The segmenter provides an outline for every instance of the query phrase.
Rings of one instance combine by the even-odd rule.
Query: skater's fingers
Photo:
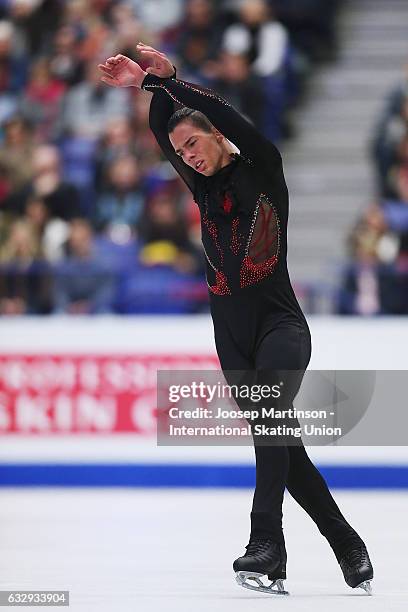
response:
[[[108,75],[111,75],[113,67],[114,66],[107,66],[104,64],[98,64],[98,68],[103,72]]]
[[[107,76],[105,77],[101,77],[101,79],[100,80],[106,84],[113,87],[117,87],[118,85],[117,79]]]
[[[163,53],[152,47],[151,46],[142,44],[143,45],[137,45],[137,46],[141,52],[147,51],[151,51],[164,58],[166,56]]]
[[[139,50],[140,53],[145,53],[159,55],[159,54],[155,49],[151,49],[144,47]]]
[[[117,54],[119,55],[113,56],[111,57],[106,60],[106,63],[111,65],[115,65],[128,58],[126,58],[126,57],[121,54]]]
[[[139,47],[139,51],[149,51],[157,53],[159,55],[164,56],[164,54],[156,49],[155,49],[152,47],[145,45],[143,47]]]
[[[162,60],[165,59],[157,52],[144,49],[140,52],[146,56],[149,56],[150,58],[154,58]]]
[[[147,45],[143,43],[139,42],[137,45],[137,47],[142,47],[146,49],[154,50],[158,51],[156,49],[149,45]]]

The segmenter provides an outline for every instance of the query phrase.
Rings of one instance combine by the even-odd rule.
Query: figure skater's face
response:
[[[211,132],[207,132],[198,127],[191,121],[187,119],[180,122],[169,135],[170,142],[172,143],[174,149],[187,165],[191,167],[199,173],[207,176],[211,176],[221,168],[226,156],[225,138],[220,132],[213,127]]]

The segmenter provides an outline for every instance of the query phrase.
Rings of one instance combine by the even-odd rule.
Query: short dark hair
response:
[[[170,118],[167,125],[167,130],[169,134],[173,131],[178,124],[185,120],[189,120],[196,126],[206,132],[211,132],[213,127],[211,123],[207,117],[200,111],[187,107],[183,107],[175,112]]]

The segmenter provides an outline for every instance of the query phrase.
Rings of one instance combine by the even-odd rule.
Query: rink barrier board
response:
[[[255,471],[253,466],[239,465],[212,465],[190,464],[174,465],[146,464],[142,465],[130,464],[4,464],[0,464],[0,487],[45,487],[49,486],[68,487],[138,487],[155,488],[164,487],[207,488],[253,488],[255,484]],[[319,468],[329,487],[339,489],[408,489],[408,466],[354,465],[320,465]]]
[[[103,450],[90,448],[86,458],[79,451],[81,436],[72,435],[72,448],[59,452],[49,449],[45,458],[43,451],[47,436],[33,436],[28,450],[27,439],[21,439],[18,444],[7,435],[2,438],[3,450],[0,454],[0,486],[145,487],[228,487],[245,488],[254,486],[254,467],[243,461],[234,465],[221,456],[210,464],[199,463],[192,457],[181,465],[160,455],[157,448],[152,452],[136,447],[138,456],[113,457],[122,453],[122,441],[111,447],[110,464],[106,463],[104,445]],[[50,355],[67,356],[83,355],[110,356],[119,360],[125,353],[141,361],[146,353],[160,360],[189,357],[195,365],[199,356],[213,360],[215,356],[212,324],[209,315],[199,315],[194,317],[58,317],[40,319],[28,317],[10,318],[4,316],[0,322],[1,353],[19,357],[32,354],[37,358]],[[405,369],[408,328],[405,317],[382,317],[378,318],[309,316],[313,347],[309,369]],[[395,453],[394,448],[374,457],[367,446],[368,466],[365,460],[363,447],[360,456],[347,459],[347,463],[335,463],[332,458],[324,456],[317,462],[330,487],[356,489],[408,489],[408,452]],[[353,338],[353,351],[350,353],[350,338]],[[51,436],[53,440],[59,443],[59,436]]]

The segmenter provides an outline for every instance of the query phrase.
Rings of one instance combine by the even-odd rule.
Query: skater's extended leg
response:
[[[290,466],[286,486],[291,495],[315,522],[319,530],[327,539],[340,565],[346,583],[353,588],[359,586],[371,595],[371,587],[370,582],[373,577],[373,568],[364,542],[355,530],[350,526],[337,505],[324,479],[309,457],[304,446],[289,446]]]
[[[322,475],[310,459],[303,445],[288,447],[290,461],[286,486],[290,494],[309,515],[316,524],[320,532],[326,537],[339,561],[341,557],[352,545],[363,543],[356,531],[351,527],[341,512],[332,495]]]
[[[326,537],[335,554],[338,558],[354,544],[361,544],[362,540],[357,533],[349,524],[344,517],[330,492],[325,480],[318,470],[313,464],[308,455],[304,446],[289,446],[289,455],[290,459],[288,476],[286,486],[290,494],[315,522],[321,534]]]

